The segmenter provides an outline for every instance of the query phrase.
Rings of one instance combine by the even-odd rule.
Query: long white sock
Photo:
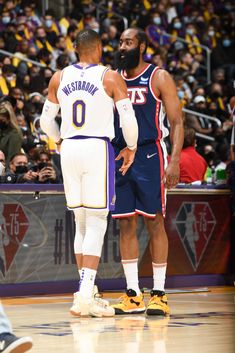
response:
[[[155,290],[164,291],[165,286],[165,282],[166,274],[167,263],[159,264],[153,263],[152,261],[153,273],[153,289]]]
[[[122,260],[122,263],[127,284],[127,289],[133,289],[136,293],[138,297],[141,293],[139,288],[138,271],[138,259],[133,259],[129,260]]]
[[[80,282],[80,287],[79,291],[84,298],[88,299],[92,299],[94,283],[97,271],[89,268],[82,268],[82,270]]]

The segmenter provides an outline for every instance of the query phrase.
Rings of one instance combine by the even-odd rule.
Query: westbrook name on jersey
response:
[[[82,67],[77,64],[66,67],[61,73],[61,78],[57,93],[57,97],[61,108],[62,123],[61,124],[61,137],[64,139],[82,136],[89,137],[107,137],[111,140],[114,136],[114,125],[113,100],[106,92],[103,86],[103,79],[108,69],[101,65],[97,65],[93,64],[86,67]]]

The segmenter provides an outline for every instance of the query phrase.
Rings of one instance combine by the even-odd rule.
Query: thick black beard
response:
[[[126,70],[130,70],[135,68],[138,66],[140,59],[140,50],[139,46],[135,48],[127,51],[125,53],[121,53],[120,51],[117,52],[115,56],[115,62],[114,60],[115,69]],[[123,56],[123,58],[120,57]]]

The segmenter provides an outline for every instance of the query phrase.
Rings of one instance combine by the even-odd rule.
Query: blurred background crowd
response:
[[[196,131],[196,150],[205,160],[208,166],[222,169],[226,169],[234,155],[234,133],[233,129],[234,123],[235,89],[235,47],[234,43],[235,33],[235,5],[233,1],[221,0],[208,1],[204,0],[146,0],[80,1],[76,0],[70,1],[70,7],[65,8],[62,15],[58,14],[55,7],[41,8],[41,1],[31,0],[0,0],[0,174],[2,183],[62,183],[59,155],[54,142],[41,130],[39,118],[47,93],[48,83],[55,70],[62,69],[78,60],[73,47],[73,42],[78,31],[84,28],[91,28],[100,34],[103,42],[103,64],[115,68],[115,53],[118,48],[120,34],[127,27],[136,26],[145,30],[149,40],[149,45],[144,59],[169,71],[175,80],[178,95],[184,109],[185,126]]]

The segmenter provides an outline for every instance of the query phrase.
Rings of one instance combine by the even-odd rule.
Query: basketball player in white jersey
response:
[[[119,74],[99,64],[102,56],[102,47],[99,35],[94,30],[86,29],[78,33],[75,42],[75,46],[80,59],[79,63],[69,66],[53,75],[49,84],[48,97],[44,105],[40,120],[42,129],[59,144],[61,144],[61,161],[67,207],[75,212],[76,232],[74,245],[77,263],[80,269],[80,278],[79,291],[74,294],[74,302],[70,312],[76,316],[114,316],[114,309],[109,306],[107,301],[97,298],[93,298],[93,287],[101,254],[104,236],[107,225],[107,217],[109,210],[113,210],[115,203],[114,180],[115,169],[114,164],[114,154],[110,141],[114,136],[114,121],[113,110],[114,102],[121,117],[120,124],[122,128],[127,147],[120,152],[118,159],[124,159],[119,171],[124,175],[133,162],[137,144],[138,128],[133,108],[127,94],[126,84]],[[55,120],[60,108],[62,121],[60,131]]]

